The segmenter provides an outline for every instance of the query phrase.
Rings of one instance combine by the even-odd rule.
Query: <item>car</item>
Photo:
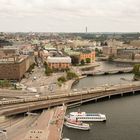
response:
[[[33,80],[36,80],[38,78],[35,76],[34,75]]]
[[[35,97],[38,98],[41,96],[37,94],[36,93]]]
[[[75,92],[79,91],[77,89],[73,89],[74,93]]]

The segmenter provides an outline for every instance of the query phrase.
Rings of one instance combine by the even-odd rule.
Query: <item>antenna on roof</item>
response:
[[[85,30],[87,34],[87,25],[85,29]]]

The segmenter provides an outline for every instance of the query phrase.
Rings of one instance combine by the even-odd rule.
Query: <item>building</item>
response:
[[[34,59],[33,55],[27,56],[29,55],[19,55],[19,50],[17,48],[11,47],[5,47],[1,49],[0,50],[0,79],[17,80],[21,80],[21,79],[24,75],[27,70],[28,72],[29,67],[34,63]]]
[[[131,47],[127,48],[118,48],[117,51],[117,58],[126,59],[139,59],[140,52],[140,48],[135,48],[133,47],[129,48]]]
[[[51,69],[60,70],[65,70],[70,68],[71,64],[71,58],[69,57],[50,57],[50,55],[47,59],[47,63],[48,65]]]
[[[32,64],[34,63],[33,58],[30,56],[19,56],[21,57],[17,57],[19,58],[15,60],[14,59],[10,59],[10,58],[7,60],[0,60],[0,79],[16,80],[20,80],[22,79],[24,75]]]
[[[80,63],[83,59],[86,63],[86,59],[90,58],[88,59],[90,59],[90,63],[96,62],[95,61],[95,51],[85,50],[83,50],[80,54]]]
[[[117,54],[117,47],[113,47],[105,46],[103,48],[103,55],[108,56],[116,56]]]
[[[77,56],[79,60],[79,63],[82,59],[83,60],[86,62],[86,59],[89,58],[90,59],[90,63],[91,63],[95,62],[96,56],[95,57],[95,52],[93,49],[92,51],[90,50],[85,49],[87,50],[84,49],[80,49],[74,50],[76,51],[69,49],[71,48],[65,48],[64,52],[70,56],[71,56],[72,59],[73,56]]]
[[[0,59],[2,59],[15,58],[16,60],[16,58],[19,54],[19,52],[18,48],[9,46],[5,46],[7,47],[0,48]]]

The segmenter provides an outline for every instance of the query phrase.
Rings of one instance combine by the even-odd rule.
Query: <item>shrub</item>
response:
[[[67,73],[67,79],[70,80],[76,78],[78,78],[77,74],[73,72],[69,71]]]
[[[57,80],[60,82],[66,82],[66,78],[63,76],[59,77]]]
[[[82,59],[80,63],[82,64],[80,65],[85,65],[85,63],[83,59]]]

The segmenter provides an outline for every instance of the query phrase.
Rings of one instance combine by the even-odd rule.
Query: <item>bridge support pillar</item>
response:
[[[109,100],[111,97],[111,95],[109,95]]]
[[[135,93],[134,89],[132,93],[135,94]]]
[[[123,93],[121,93],[121,97],[123,97]]]
[[[95,99],[95,102],[97,102],[97,99]]]

